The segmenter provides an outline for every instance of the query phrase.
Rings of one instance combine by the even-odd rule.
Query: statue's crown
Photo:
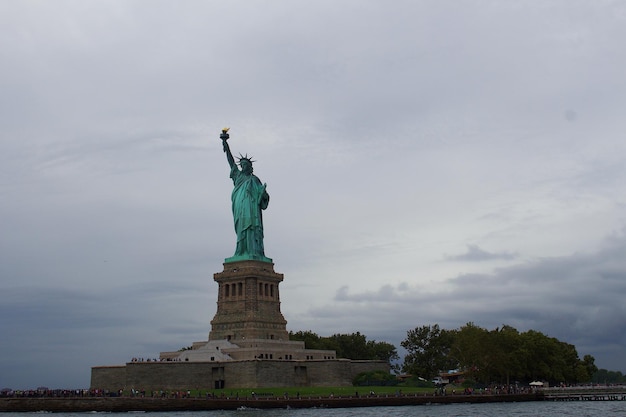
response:
[[[241,165],[242,161],[246,160],[247,161],[252,164],[252,163],[257,161],[252,160],[252,157],[248,157],[247,153],[245,156],[241,155],[238,158],[238,164]]]

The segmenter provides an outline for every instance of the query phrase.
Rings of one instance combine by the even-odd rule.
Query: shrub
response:
[[[363,372],[357,375],[353,380],[353,386],[385,386],[396,385],[398,382],[395,376],[387,372],[381,371],[372,371],[368,372]]]

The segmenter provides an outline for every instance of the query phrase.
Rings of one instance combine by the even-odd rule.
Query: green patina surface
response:
[[[230,168],[230,177],[233,181],[234,186],[231,196],[234,226],[237,237],[237,241],[234,256],[225,259],[226,263],[248,260],[254,260],[272,263],[272,259],[265,256],[263,240],[264,236],[262,213],[267,207],[269,203],[269,195],[266,190],[267,184],[262,184],[258,177],[253,174],[252,160],[246,156],[239,157],[239,166],[235,161],[227,141],[229,136],[225,128],[220,135]]]

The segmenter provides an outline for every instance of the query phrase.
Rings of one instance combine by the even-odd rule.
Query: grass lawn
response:
[[[286,395],[292,398],[299,397],[329,397],[332,395],[336,397],[348,397],[357,395],[362,396],[366,396],[372,391],[378,395],[396,395],[397,393],[406,394],[432,394],[435,388],[427,388],[396,386],[343,386],[341,387],[292,387],[258,388],[254,389],[246,388],[238,388],[214,390],[202,389],[189,390],[191,397],[205,397],[207,393],[219,397],[238,398],[252,397],[253,392],[258,398],[269,397],[283,397]]]

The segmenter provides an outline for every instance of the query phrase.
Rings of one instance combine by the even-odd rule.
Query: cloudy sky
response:
[[[400,344],[409,329],[433,323],[452,330],[470,321],[489,330],[506,323],[522,331],[534,329],[577,346],[579,355],[592,354],[599,367],[626,372],[626,47],[626,3],[618,1],[336,1],[0,1],[0,388],[88,387],[91,366],[121,364],[135,357],[151,358],[207,338],[217,299],[214,275],[234,250],[229,171],[219,138],[221,127],[230,126],[232,152],[253,155],[256,175],[267,184],[272,201],[264,214],[266,254],[285,277],[281,290],[282,311],[291,330],[312,330],[321,335],[359,331],[374,340]]]

